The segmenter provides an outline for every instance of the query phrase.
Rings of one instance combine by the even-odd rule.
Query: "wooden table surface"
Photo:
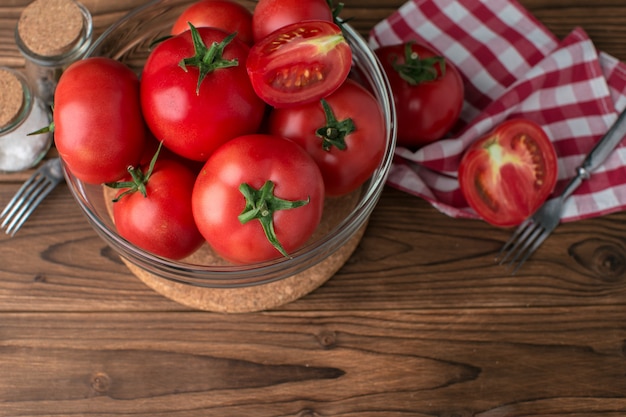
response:
[[[444,417],[583,416],[618,417],[626,414],[626,212],[561,226],[515,277],[493,262],[495,255],[510,233],[477,221],[448,219],[422,200],[390,188],[385,190],[360,246],[339,273],[319,289],[297,301],[268,312],[229,315],[191,310],[159,295],[135,278],[89,226],[65,186],[58,187],[14,238],[0,237],[0,416],[153,416],[182,417],[216,416],[379,417],[434,416]],[[599,48],[626,61],[626,5],[623,0],[522,0],[523,4],[561,38],[578,25],[586,29]],[[13,43],[13,27],[27,0],[4,0],[0,6],[0,65],[19,67],[24,64]],[[388,16],[403,0],[346,0],[345,16],[354,16],[354,26],[364,33],[376,22]],[[94,15],[97,33],[144,0],[83,0]],[[0,205],[4,205],[29,173],[0,176]]]

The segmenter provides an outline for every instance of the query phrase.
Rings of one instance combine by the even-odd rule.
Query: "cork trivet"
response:
[[[262,311],[276,308],[296,300],[308,294],[326,282],[344,265],[356,248],[362,237],[366,228],[366,222],[342,247],[327,258],[316,265],[302,272],[278,281],[248,287],[223,289],[219,288],[205,288],[182,284],[156,276],[141,269],[125,259],[121,258],[134,275],[138,277],[142,282],[160,294],[183,305],[196,309],[224,313],[241,313]]]
[[[72,49],[81,36],[83,29],[83,18],[80,8],[73,0],[35,0],[24,9],[18,22],[18,33],[27,48],[36,54],[43,56],[53,56],[62,54]]]
[[[16,119],[24,105],[24,94],[21,82],[16,75],[11,72],[4,69],[0,69],[0,128],[7,126]]]
[[[367,226],[366,221],[341,248],[319,263],[304,271],[284,279],[268,283],[238,288],[207,288],[179,283],[154,275],[135,265],[123,257],[120,257],[130,271],[145,284],[160,294],[183,305],[196,309],[224,313],[240,313],[261,311],[275,308],[296,300],[316,289],[333,276],[345,263],[354,251],[361,239]],[[338,198],[328,198],[325,202],[324,215],[320,224],[311,239],[314,240],[326,234],[344,219],[353,209],[359,201],[360,189],[348,195]],[[199,251],[182,261],[194,264],[213,265],[228,265],[205,244]],[[104,194],[110,215],[112,214],[111,201],[116,191],[104,186]]]

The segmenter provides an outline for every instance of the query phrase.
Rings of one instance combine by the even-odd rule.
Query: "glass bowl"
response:
[[[351,195],[337,199],[327,199],[327,204],[340,209],[325,211],[323,222],[315,236],[291,257],[257,264],[241,266],[230,265],[206,254],[211,250],[204,247],[190,257],[181,261],[168,260],[146,252],[119,236],[109,213],[110,204],[102,187],[83,183],[65,170],[66,179],[72,194],[96,232],[116,251],[135,274],[172,282],[180,289],[187,287],[222,289],[233,289],[274,283],[317,268],[351,242],[350,249],[344,251],[340,264],[344,263],[354,249],[378,200],[385,183],[391,165],[395,143],[395,114],[390,87],[378,61],[361,36],[349,26],[345,26],[345,34],[353,50],[353,74],[374,93],[384,112],[386,127],[386,149],[383,159],[369,180],[356,192]],[[139,74],[153,42],[168,34],[171,26],[177,17],[194,0],[157,0],[133,11],[111,26],[92,45],[86,56],[106,56],[122,61]],[[322,275],[333,275],[339,266],[323,267]],[[242,2],[251,9],[255,2]]]

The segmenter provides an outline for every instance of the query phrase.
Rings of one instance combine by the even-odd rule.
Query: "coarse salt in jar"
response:
[[[52,143],[52,133],[47,133],[33,135],[29,134],[49,125],[51,121],[51,115],[33,94],[28,83],[22,74],[10,68],[0,67],[0,171],[7,172],[21,171],[32,167],[38,163],[46,154]]]
[[[64,69],[73,62],[83,57],[91,43],[93,27],[91,14],[83,5],[73,0],[35,0],[22,11],[15,30],[15,39],[19,50],[25,58],[25,74],[34,92],[42,101],[44,105],[49,106],[53,105],[53,98],[57,83]]]

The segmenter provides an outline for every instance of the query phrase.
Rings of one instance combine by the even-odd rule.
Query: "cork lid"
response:
[[[62,54],[72,49],[80,38],[83,30],[83,14],[74,0],[35,0],[24,9],[19,19],[17,29],[20,37],[26,47],[36,54],[43,56],[53,56]]]
[[[4,128],[17,118],[24,105],[24,94],[22,84],[16,75],[10,71],[0,68],[0,128]]]

